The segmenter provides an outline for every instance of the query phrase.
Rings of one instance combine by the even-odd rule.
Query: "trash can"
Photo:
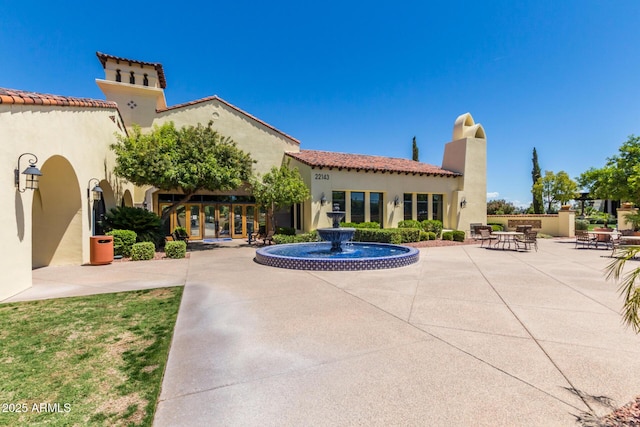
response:
[[[112,263],[114,258],[113,236],[99,235],[101,236],[90,236],[90,265],[102,265]]]

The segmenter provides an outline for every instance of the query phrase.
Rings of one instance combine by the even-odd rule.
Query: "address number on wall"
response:
[[[330,179],[330,175],[329,174],[317,173],[314,175],[314,179],[317,180],[328,180]]]

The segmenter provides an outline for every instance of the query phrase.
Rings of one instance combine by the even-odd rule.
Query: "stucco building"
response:
[[[10,226],[6,244],[0,250],[5,278],[0,288],[0,300],[31,286],[31,268],[59,264],[80,264],[89,262],[89,237],[94,233],[93,214],[120,205],[146,207],[159,213],[180,196],[177,192],[164,192],[151,187],[137,188],[113,175],[114,155],[109,147],[135,123],[146,131],[171,120],[178,127],[213,121],[213,125],[222,135],[230,137],[256,160],[253,172],[263,174],[285,162],[298,169],[311,192],[310,199],[279,214],[279,224],[305,231],[330,225],[325,213],[336,203],[347,212],[346,221],[378,221],[382,227],[394,227],[403,219],[440,219],[446,228],[468,230],[470,222],[486,223],[486,140],[484,129],[467,113],[454,120],[452,141],[446,143],[442,166],[436,166],[405,159],[301,149],[301,142],[217,96],[212,96],[179,105],[167,106],[164,92],[168,84],[162,65],[96,53],[106,75],[96,81],[107,101],[44,94],[0,88],[0,128],[4,137],[0,152],[6,171],[26,168],[34,154],[41,173],[39,190],[25,190],[23,174],[17,187],[13,173],[6,172],[0,195],[12,207],[0,214]],[[194,239],[227,236],[241,239],[266,221],[266,215],[255,203],[247,185],[237,190],[226,192],[201,192],[174,213],[167,228],[183,225]],[[91,199],[90,189],[96,182],[103,190],[104,198],[96,203]]]

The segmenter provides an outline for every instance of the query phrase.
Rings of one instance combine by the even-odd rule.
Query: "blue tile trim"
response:
[[[269,266],[281,268],[301,270],[330,271],[352,271],[382,269],[398,268],[416,263],[419,259],[419,251],[414,248],[394,245],[366,243],[367,246],[375,245],[386,246],[397,248],[406,249],[406,252],[396,255],[374,258],[343,258],[339,259],[303,258],[299,258],[272,254],[270,251],[281,245],[257,249],[255,259],[258,263]],[[305,245],[303,242],[294,245]],[[358,245],[358,243],[353,243],[353,245]]]

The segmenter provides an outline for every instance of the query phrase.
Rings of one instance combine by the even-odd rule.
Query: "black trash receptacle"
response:
[[[103,235],[99,236],[90,236],[90,265],[102,265],[112,263],[114,258],[113,236],[108,236]]]

